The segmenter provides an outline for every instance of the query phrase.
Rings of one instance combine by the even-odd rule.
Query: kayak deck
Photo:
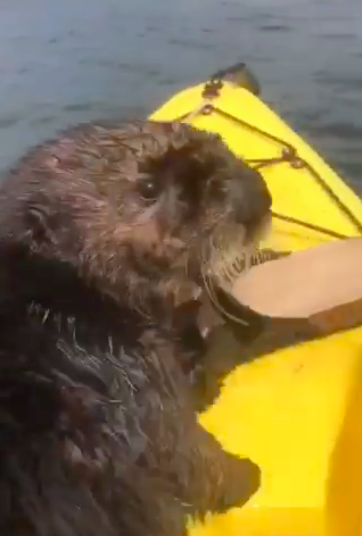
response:
[[[208,104],[203,97],[203,84],[184,90],[159,108],[150,118],[157,121],[168,121],[180,118],[198,128],[220,134],[233,152],[254,165],[263,164],[260,169],[273,196],[273,212],[331,230],[338,234],[349,236],[359,236],[362,231],[338,205],[336,198],[340,200],[357,222],[362,221],[362,205],[359,198],[306,142],[292,130],[283,120],[258,98],[248,91],[225,81],[219,95],[212,99],[212,113],[202,113],[202,104]],[[311,229],[301,229],[290,221],[274,220],[273,245],[278,248],[292,250],[319,244],[320,242],[332,238]],[[291,148],[295,151],[294,160],[285,159],[285,153]],[[330,193],[319,183],[320,178],[325,184]],[[311,170],[317,173],[318,179],[314,176]]]
[[[246,365],[240,366],[227,377],[223,391],[217,403],[201,417],[201,423],[220,440],[226,450],[251,458],[262,467],[262,486],[244,508],[231,510],[227,515],[214,517],[208,526],[194,533],[207,536],[230,534],[295,536],[334,534],[359,534],[352,530],[348,533],[346,517],[354,527],[359,516],[362,487],[360,456],[362,445],[362,430],[360,419],[362,409],[360,391],[361,371],[360,344],[362,332],[359,328],[346,334],[338,334],[322,342],[316,341],[281,350]],[[329,524],[334,528],[334,532],[326,532]]]
[[[243,508],[235,508],[223,515],[211,515],[205,525],[192,526],[191,531],[195,536],[245,535],[250,536],[309,536],[335,535],[352,536],[362,533],[361,508],[362,486],[362,465],[359,458],[362,447],[362,391],[360,387],[362,379],[362,327],[322,339],[279,350],[237,367],[226,379],[219,400],[200,417],[201,423],[219,439],[225,449],[236,454],[249,457],[262,467],[262,486]],[[274,213],[285,218],[274,217],[273,231],[264,246],[289,251],[306,248],[343,236],[361,236],[362,204],[357,196],[307,143],[303,140],[261,100],[250,92],[229,82],[224,82],[210,102],[204,100],[204,84],[183,90],[158,109],[150,118],[157,121],[182,120],[202,129],[220,134],[232,151],[254,165],[258,165],[272,193]],[[292,147],[295,151],[292,159],[285,158],[285,152]],[[319,227],[331,232],[325,234]]]

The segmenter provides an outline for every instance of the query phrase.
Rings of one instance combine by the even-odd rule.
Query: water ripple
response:
[[[163,0],[87,0],[87,9],[83,0],[66,0],[54,3],[47,0],[32,0],[31,10],[27,0],[2,0],[0,8],[0,168],[7,167],[24,149],[72,122],[102,117],[145,115],[175,91],[237,61],[246,61],[260,80],[264,97],[286,120],[312,140],[318,150],[351,180],[361,180],[362,168],[359,149],[362,145],[362,120],[360,116],[362,88],[362,5],[360,0],[284,0],[243,2],[239,0],[186,0],[168,3]]]

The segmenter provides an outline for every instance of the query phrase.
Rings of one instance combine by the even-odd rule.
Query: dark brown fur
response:
[[[5,179],[0,187],[0,531],[1,535],[74,536],[176,536],[184,533],[186,515],[202,516],[209,510],[221,511],[245,502],[259,485],[259,470],[250,460],[241,460],[223,451],[217,441],[198,425],[189,379],[184,367],[187,356],[186,330],[176,315],[177,306],[199,288],[203,269],[212,270],[216,253],[236,238],[242,226],[246,231],[246,240],[250,240],[270,208],[270,197],[260,176],[234,157],[218,137],[198,132],[186,125],[135,123],[126,125],[85,125],[69,130],[64,135],[31,151]]]

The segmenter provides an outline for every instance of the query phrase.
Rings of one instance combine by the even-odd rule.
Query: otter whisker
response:
[[[203,270],[202,275],[204,283],[204,287],[211,301],[215,307],[217,311],[218,311],[227,318],[232,321],[243,325],[248,326],[248,322],[239,317],[237,317],[224,308],[219,301],[216,295],[215,288],[214,290],[213,280],[209,278]]]
[[[134,222],[137,226],[137,224],[141,225],[151,220],[159,209],[160,207],[160,200],[157,201],[150,206],[145,209],[137,218],[136,222]]]

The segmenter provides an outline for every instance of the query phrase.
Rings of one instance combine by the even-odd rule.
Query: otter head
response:
[[[145,122],[115,125],[95,124],[82,125],[65,132],[62,136],[35,149],[22,161],[3,184],[0,192],[2,237],[17,243],[35,258],[60,262],[75,269],[79,277],[116,299],[146,301],[148,293],[156,291],[174,296],[176,302],[183,293],[194,292],[205,274],[223,278],[230,277],[237,262],[254,242],[270,214],[271,197],[260,175],[231,153],[219,136],[199,131],[185,124]]]

